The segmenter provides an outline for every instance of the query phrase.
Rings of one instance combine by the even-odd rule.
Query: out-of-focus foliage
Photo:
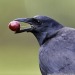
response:
[[[40,75],[38,60],[38,50],[39,46],[37,41],[35,37],[30,33],[14,34],[14,32],[10,31],[8,27],[8,23],[14,19],[16,18],[25,17],[32,17],[36,15],[44,15],[49,16],[56,20],[65,26],[75,27],[75,0],[0,0],[0,75]],[[27,26],[27,24],[23,24],[25,23],[22,24]]]

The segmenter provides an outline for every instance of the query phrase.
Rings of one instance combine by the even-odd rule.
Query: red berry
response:
[[[11,31],[16,31],[20,30],[20,23],[17,21],[11,21],[8,26],[9,26],[9,29],[13,30]]]

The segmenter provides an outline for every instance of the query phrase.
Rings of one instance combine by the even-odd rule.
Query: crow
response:
[[[75,29],[73,28],[67,27],[59,23],[51,18],[46,16],[42,16],[38,15],[39,16],[35,16],[31,18],[18,18],[14,20],[17,21],[22,22],[30,24],[31,27],[29,28],[20,29],[20,30],[15,32],[16,34],[19,33],[25,32],[29,32],[33,33],[35,37],[36,37],[38,41],[40,46],[39,53],[39,62],[40,70],[42,74],[42,75],[57,74],[75,74]]]

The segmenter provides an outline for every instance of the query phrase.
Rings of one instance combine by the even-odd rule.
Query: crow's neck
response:
[[[44,38],[45,40],[46,34],[45,32],[42,33],[36,32],[34,33],[33,33],[35,37],[36,37],[38,41],[40,46],[42,45]]]
[[[52,38],[59,30],[60,29],[64,27],[61,25],[56,28],[51,28],[47,27],[49,28],[42,32],[39,31],[38,33],[37,31],[33,32],[34,36],[36,37],[38,41],[40,46],[46,42],[48,38],[49,39]]]

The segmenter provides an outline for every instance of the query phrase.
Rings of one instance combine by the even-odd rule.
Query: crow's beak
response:
[[[30,28],[26,28],[19,30],[21,31],[16,31],[15,33],[27,32],[31,32],[32,31],[34,27],[32,25],[32,18],[18,18],[13,21],[15,21],[27,23],[31,25],[31,27]]]
[[[30,23],[32,20],[32,18],[18,18],[14,20],[17,21],[26,23]]]

